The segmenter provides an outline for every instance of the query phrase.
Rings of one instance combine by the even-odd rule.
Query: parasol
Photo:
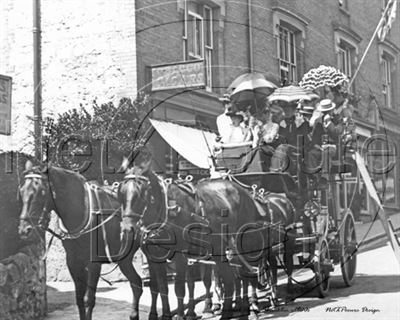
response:
[[[300,100],[307,100],[309,101],[316,98],[319,98],[319,96],[311,91],[312,90],[307,90],[297,86],[289,85],[291,86],[288,86],[276,89],[268,98],[269,103],[270,102],[277,101],[284,101],[289,103],[292,102]]]
[[[260,73],[252,72],[254,73],[247,73],[240,76],[234,80],[227,90],[229,93],[231,90],[231,99],[240,111],[246,109],[250,106],[251,108],[250,112],[253,113],[257,111],[258,107],[263,105],[266,97],[272,93],[277,86],[271,82],[265,79],[265,77]]]
[[[349,81],[348,77],[341,71],[333,67],[321,65],[319,67],[309,70],[303,77],[299,84],[301,88],[312,90],[325,86],[334,87],[345,84],[346,86]]]
[[[268,86],[272,86],[272,88],[276,88],[276,86],[272,83],[266,80],[265,76],[261,73],[257,72],[251,72],[249,73],[245,73],[239,76],[231,83],[227,89],[227,92],[231,94],[240,84],[250,81],[250,82],[254,81],[255,82],[259,80],[263,80],[269,82],[267,83],[263,83]]]

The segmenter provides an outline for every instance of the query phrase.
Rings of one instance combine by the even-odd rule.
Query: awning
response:
[[[203,169],[210,169],[210,161],[209,157],[211,156],[210,151],[215,142],[216,136],[214,133],[168,122],[150,119],[150,122],[164,140],[178,153],[184,158],[196,166]]]

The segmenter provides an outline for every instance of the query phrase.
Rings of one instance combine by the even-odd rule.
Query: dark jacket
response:
[[[300,142],[303,136],[305,141],[305,146],[309,146],[309,135],[311,131],[310,125],[306,120],[297,128],[295,122],[295,116],[285,119],[286,127],[280,126],[278,134],[282,140],[282,143],[288,144],[297,147],[298,145],[298,137],[300,137]]]

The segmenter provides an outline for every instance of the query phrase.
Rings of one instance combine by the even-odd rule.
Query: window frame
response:
[[[383,88],[382,92],[384,97],[385,105],[386,108],[390,109],[394,109],[393,93],[392,72],[392,60],[385,56],[386,57],[382,57],[382,65],[383,77],[382,82]]]
[[[197,10],[190,10],[185,0],[184,11],[183,45],[183,53],[184,61],[193,60],[203,60],[204,62],[206,83],[205,88],[207,92],[212,92],[213,78],[212,64],[214,53],[214,10],[212,7],[202,3],[195,4]],[[190,39],[189,27],[194,29],[191,32],[193,37],[197,33],[196,30],[197,22],[194,21],[200,20],[200,39]],[[191,48],[195,46],[200,43],[201,48]],[[207,14],[209,14],[209,21],[205,21]],[[192,21],[190,17],[194,18]]]
[[[297,31],[288,27],[284,26],[281,24],[277,26],[279,34],[277,47],[278,51],[278,65],[280,78],[283,71],[287,73],[288,77],[288,83],[296,83],[298,79],[297,70],[298,70],[297,61],[297,47],[296,43]],[[285,51],[286,55],[283,57],[281,48],[285,47]],[[285,32],[287,37],[283,38],[281,35]],[[283,46],[281,45],[284,40]],[[283,79],[281,77],[281,82]]]

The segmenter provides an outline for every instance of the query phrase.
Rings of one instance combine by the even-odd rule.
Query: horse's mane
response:
[[[53,166],[49,166],[48,168],[49,172],[50,170],[54,170],[58,172],[60,174],[62,174],[69,177],[72,177],[79,180],[83,183],[87,181],[86,180],[85,177],[78,173],[78,172],[60,167]]]

